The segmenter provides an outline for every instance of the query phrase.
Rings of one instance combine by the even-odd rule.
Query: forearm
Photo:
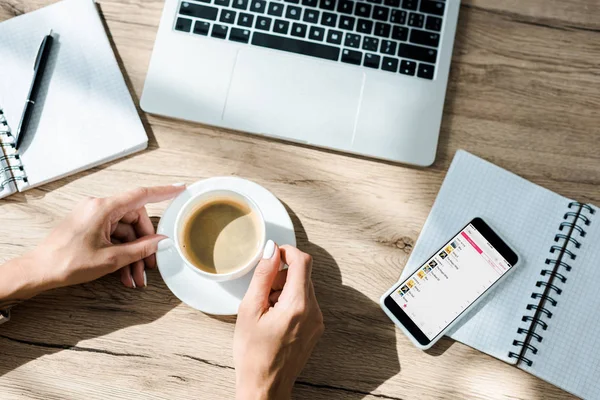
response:
[[[42,272],[42,269],[36,259],[34,253],[30,253],[12,260],[0,266],[0,310],[5,310],[46,290],[51,288],[49,283]]]

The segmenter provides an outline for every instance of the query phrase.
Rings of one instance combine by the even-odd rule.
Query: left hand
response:
[[[145,208],[145,204],[164,201],[173,198],[186,188],[182,185],[140,188],[110,198],[93,198],[80,202],[64,221],[29,255],[43,287],[50,288],[73,285],[88,282],[120,269],[120,280],[127,288],[145,287],[147,280],[145,268],[156,268],[156,259],[154,255],[158,248],[158,243],[167,237],[161,235],[157,235]]]

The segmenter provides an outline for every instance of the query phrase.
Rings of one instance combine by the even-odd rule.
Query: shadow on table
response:
[[[397,356],[395,327],[384,315],[378,304],[357,290],[343,284],[340,269],[331,255],[324,249],[308,240],[306,233],[297,215],[286,205],[294,223],[299,249],[313,255],[313,280],[317,297],[324,316],[325,331],[307,366],[296,384],[296,398],[326,398],[361,399],[378,388],[383,383],[400,372],[400,364]]]
[[[128,327],[151,323],[166,314],[181,302],[170,293],[157,270],[149,270],[147,279],[152,284],[146,288],[134,290],[123,287],[117,275],[110,275],[93,282],[81,285],[53,290],[38,296],[14,308],[11,321],[0,326],[0,377],[5,374],[33,360],[62,351],[71,351],[101,353],[118,356],[147,358],[147,354],[132,353],[123,346],[116,349],[108,347],[108,342],[78,345],[79,343],[93,338],[97,338]]]

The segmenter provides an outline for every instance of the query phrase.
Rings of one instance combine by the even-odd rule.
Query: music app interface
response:
[[[420,268],[391,295],[394,300],[423,332],[431,341],[502,276],[512,267],[489,242],[473,227],[470,223],[439,252]]]

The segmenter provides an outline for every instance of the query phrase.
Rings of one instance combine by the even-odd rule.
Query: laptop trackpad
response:
[[[238,54],[232,77],[223,117],[226,125],[238,127],[251,132],[282,137],[312,144],[341,149],[349,149],[351,144],[360,101],[363,73],[356,69],[282,53],[276,53],[259,49],[241,49]]]

